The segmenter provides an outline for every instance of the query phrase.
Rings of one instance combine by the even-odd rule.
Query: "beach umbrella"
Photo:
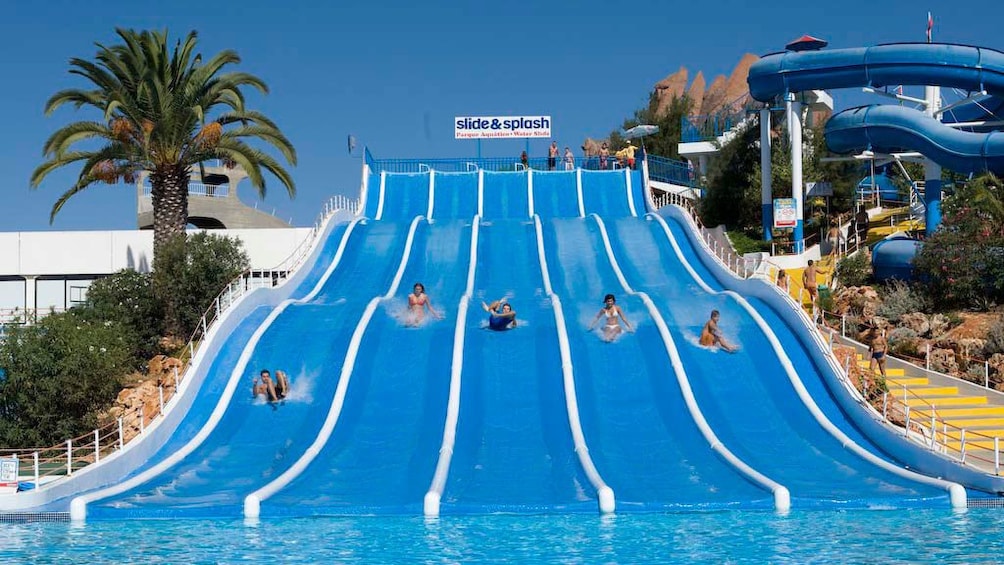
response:
[[[639,138],[657,133],[659,131],[659,127],[655,125],[639,125],[626,130],[623,135],[624,139],[632,139]]]

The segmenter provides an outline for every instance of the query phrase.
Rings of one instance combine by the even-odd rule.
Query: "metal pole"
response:
[[[123,422],[123,418],[119,417],[117,420],[119,437],[119,448],[120,450],[124,448],[124,437]]]
[[[100,447],[99,443],[100,439],[99,430],[95,428],[94,432],[95,450],[95,463],[99,462],[100,458]]]
[[[842,314],[841,317],[841,335],[842,337],[846,337],[846,314]]]
[[[910,406],[906,404],[905,409],[905,420],[904,437],[908,437],[909,432],[910,420]]]
[[[990,388],[989,385],[989,364],[987,360],[986,359],[984,363],[985,373],[985,388]]]
[[[936,420],[934,408],[932,405],[931,424],[931,449],[933,450],[935,445],[936,429]]]
[[[34,480],[35,489],[39,489],[39,455],[37,451],[33,453]]]
[[[164,395],[163,386],[159,384],[158,389],[159,399],[159,403],[160,415],[163,416],[164,412]]]
[[[962,463],[965,463],[966,451],[966,429],[964,428],[961,430],[960,437],[961,442],[960,447],[960,455]]]
[[[995,475],[1000,475],[1000,461],[999,436],[995,436],[994,439],[995,466]],[[36,454],[36,475],[37,473],[37,452]],[[36,483],[37,485],[37,478]]]
[[[180,379],[179,372],[177,366],[173,368],[175,380],[175,390],[177,391],[178,388],[180,383]]]
[[[889,419],[887,418],[888,398],[888,394],[887,392],[883,392],[883,408],[882,412],[884,420],[885,419]]]
[[[72,475],[72,439],[67,439],[67,475]]]
[[[141,434],[145,433],[145,423],[144,410],[142,406],[139,409],[139,425]]]
[[[929,372],[930,370],[930,343],[929,343],[927,344],[926,345],[926,368]]]

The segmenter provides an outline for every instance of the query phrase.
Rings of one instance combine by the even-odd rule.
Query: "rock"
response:
[[[655,84],[655,88],[656,96],[658,101],[656,111],[657,115],[664,115],[668,110],[673,100],[682,97],[686,89],[688,78],[688,72],[686,68],[681,66],[677,72],[671,74],[662,80]]]
[[[727,81],[725,75],[717,75],[703,95],[701,107],[704,114],[710,114],[722,108],[725,103],[725,89]]]
[[[687,91],[687,95],[693,104],[690,110],[690,115],[700,115],[702,112],[702,104],[706,88],[706,84],[703,73],[699,71]]]
[[[947,317],[939,313],[935,313],[929,320],[929,330],[931,338],[938,338],[951,328],[951,322]]]
[[[880,316],[872,316],[869,320],[870,325],[877,330],[888,329],[891,325],[889,321],[885,318]]]
[[[1004,354],[996,353],[989,358],[988,362],[991,375],[998,375],[1004,382]]]
[[[877,292],[869,286],[853,287],[842,287],[836,290],[834,297],[834,309],[837,314],[859,315],[867,319],[875,316],[877,308],[881,301]]]
[[[750,53],[746,53],[742,57],[730,75],[726,83],[724,91],[724,96],[725,110],[730,111],[736,111],[742,109],[749,100],[749,90],[747,80],[750,68],[759,58],[758,56]]]
[[[956,354],[952,349],[938,348],[933,348],[930,352],[930,366],[932,370],[944,373],[950,373],[957,372],[959,368],[956,358]]]
[[[923,313],[917,312],[916,313],[906,314],[900,317],[899,325],[897,326],[907,328],[913,331],[919,336],[924,336],[928,334],[930,330],[930,323],[927,317]]]
[[[955,349],[959,356],[967,359],[971,359],[975,357],[979,357],[986,343],[986,340],[977,338],[964,338],[957,341],[957,345]]]

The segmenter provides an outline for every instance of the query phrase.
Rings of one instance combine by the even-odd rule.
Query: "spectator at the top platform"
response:
[[[607,169],[607,163],[609,156],[609,151],[608,146],[605,141],[601,146],[599,154],[599,159],[600,169],[603,170]]]
[[[524,169],[528,169],[529,168],[527,151],[526,153],[525,149],[521,154],[520,157],[520,161]]]
[[[568,171],[574,170],[574,156],[570,148],[567,145],[564,150],[564,160],[565,170]]]
[[[548,151],[548,170],[555,170],[558,156],[559,152],[558,146],[556,141],[552,141],[552,143]]]

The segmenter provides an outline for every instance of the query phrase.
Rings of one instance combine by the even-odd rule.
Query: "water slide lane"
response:
[[[140,516],[206,516],[239,514],[243,495],[273,477],[299,456],[321,424],[314,415],[319,407],[327,407],[337,382],[337,371],[354,324],[370,296],[379,288],[387,288],[395,265],[385,257],[400,256],[407,233],[407,226],[379,222],[356,226],[340,264],[311,303],[291,304],[264,333],[248,362],[246,382],[241,382],[219,424],[199,447],[171,469],[125,493],[89,504],[88,518]],[[286,370],[291,380],[291,397],[276,407],[250,397],[251,379],[263,368]],[[225,349],[224,357],[239,356],[246,342],[242,340]],[[173,438],[160,452],[171,453],[188,442]],[[216,405],[220,392],[205,391],[209,404]],[[314,346],[304,346],[304,336],[312,336]]]
[[[902,466],[861,433],[860,429],[852,423],[840,407],[828,385],[824,381],[805,343],[796,335],[795,330],[786,323],[771,306],[754,297],[746,297],[747,302],[762,316],[784,346],[785,352],[807,390],[827,418],[859,445],[876,455],[897,465]],[[702,280],[716,292],[725,292],[725,288],[715,276],[697,256],[698,252],[684,234],[685,227],[672,218],[664,217],[686,260]],[[663,253],[670,253],[673,249],[663,248]]]
[[[423,498],[436,465],[446,411],[457,301],[464,291],[472,227],[470,220],[437,220],[433,226],[425,226],[426,237],[416,237],[403,279],[395,297],[380,306],[366,328],[341,412],[330,439],[305,472],[262,504],[262,515],[353,513],[421,513]],[[419,328],[404,326],[407,298],[415,282],[423,283],[434,307],[444,319],[427,318]]]
[[[433,217],[435,221],[451,219],[470,220],[477,212],[478,188],[478,176],[477,172],[465,173],[441,173],[437,171],[435,176],[434,197],[434,210]]]
[[[714,454],[695,425],[685,405],[659,333],[641,299],[616,292],[621,288],[604,250],[594,219],[557,219],[545,223],[545,239],[554,291],[564,298],[581,423],[594,463],[617,494],[618,510],[705,509],[732,507],[773,508],[772,494],[752,484]],[[602,298],[607,292],[618,293],[618,302],[637,331],[608,344],[600,340],[600,330],[584,331],[602,306]]]
[[[580,469],[573,447],[565,405],[559,349],[552,305],[543,293],[534,226],[528,219],[516,220],[496,220],[481,224],[474,299],[468,312],[457,437],[450,471],[442,499],[442,514],[502,511],[597,511],[596,493]],[[479,306],[481,300],[490,301],[506,296],[515,308],[520,327],[499,333],[485,328],[487,316]]]
[[[497,172],[484,171],[484,191],[483,216],[486,220],[503,219],[525,219],[529,218],[527,179],[529,173]]]
[[[382,205],[378,205],[378,214],[375,219],[395,221],[408,224],[415,216],[428,216],[430,172],[423,173],[385,173],[384,178],[384,191]],[[437,173],[433,182],[443,175]]]
[[[583,170],[581,173],[582,177],[582,190],[585,214],[595,213],[600,214],[604,217],[615,217],[632,216],[632,209],[629,203],[626,178],[624,170],[602,171]],[[644,208],[641,202],[633,202],[635,213]]]
[[[794,507],[829,506],[855,507],[943,505],[947,497],[943,490],[913,482],[870,464],[843,447],[840,442],[822,428],[800,401],[763,331],[732,296],[708,294],[688,275],[658,223],[623,219],[609,225],[618,251],[636,277],[639,289],[652,289],[651,297],[658,304],[672,330],[696,396],[707,419],[725,443],[744,461],[790,488]],[[726,337],[741,345],[736,355],[698,345],[700,330],[713,308],[722,312],[720,324]],[[796,352],[797,344],[779,336],[784,350]],[[819,379],[814,368],[811,373],[799,374],[803,380]],[[654,292],[667,287],[679,289],[677,295]],[[682,250],[689,247],[676,236]]]
[[[579,217],[576,171],[549,171],[545,172],[535,171],[533,179],[534,185],[534,212],[540,216],[542,220],[555,217]]]

